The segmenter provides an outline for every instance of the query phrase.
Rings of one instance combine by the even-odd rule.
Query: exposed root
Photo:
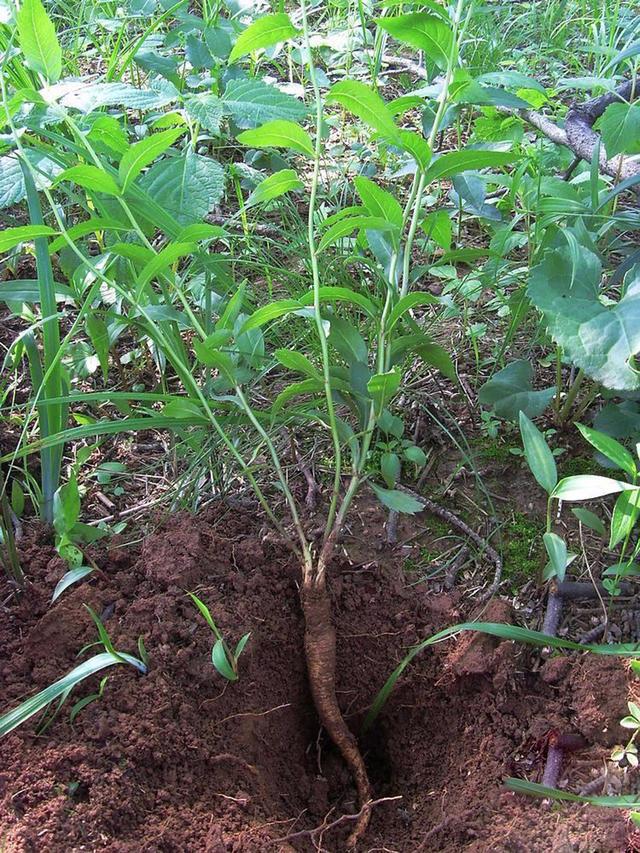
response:
[[[345,822],[359,820],[366,809],[367,814],[374,806],[382,803],[400,800],[402,796],[395,796],[393,797],[386,797],[368,801],[364,803],[360,811],[354,814],[345,814],[329,823],[328,820],[329,814],[324,818],[323,823],[314,829],[302,830],[288,835],[282,838],[276,839],[273,843],[280,843],[302,838],[307,837],[313,840],[317,836],[321,836]]]
[[[301,600],[305,621],[305,650],[310,688],[321,723],[345,760],[356,785],[360,808],[354,828],[347,842],[348,849],[354,849],[367,828],[370,817],[371,788],[365,764],[353,733],[348,728],[340,710],[336,695],[335,682],[336,656],[336,635],[332,620],[331,603],[323,577],[318,583],[306,578],[301,593]]]

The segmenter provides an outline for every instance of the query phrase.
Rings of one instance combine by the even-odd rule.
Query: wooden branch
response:
[[[570,108],[565,121],[565,129],[561,128],[543,115],[533,110],[520,110],[498,106],[499,111],[504,114],[518,116],[556,144],[566,146],[579,158],[590,163],[596,149],[600,145],[599,160],[599,168],[602,173],[621,181],[640,175],[640,162],[623,155],[617,155],[609,159],[599,134],[592,127],[612,103],[632,101],[640,94],[640,87],[635,86],[633,81],[626,81],[613,91],[592,99],[582,104],[575,104]]]

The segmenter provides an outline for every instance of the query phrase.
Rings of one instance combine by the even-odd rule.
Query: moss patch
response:
[[[545,529],[544,524],[516,510],[502,528],[502,552],[504,568],[504,576],[517,584],[526,581],[535,575],[542,566],[543,558],[543,545],[542,538]]]

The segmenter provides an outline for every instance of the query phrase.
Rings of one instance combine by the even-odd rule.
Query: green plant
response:
[[[84,680],[107,667],[125,663],[131,665],[144,675],[147,671],[147,661],[141,637],[139,643],[140,659],[123,652],[116,651],[108,634],[101,621],[91,608],[85,605],[98,631],[98,641],[82,648],[80,654],[92,646],[99,645],[105,650],[78,665],[63,677],[4,715],[0,716],[0,737],[4,736],[40,712],[46,713],[48,708],[58,699],[58,704],[53,713],[54,718],[74,688]],[[74,718],[83,706],[76,703],[72,711]],[[101,696],[103,687],[98,692]],[[51,718],[46,725],[50,724]]]
[[[194,593],[188,592],[189,596],[216,638],[211,655],[213,665],[220,675],[232,682],[238,680],[238,661],[251,635],[250,632],[242,636],[232,652],[220,632],[207,606]]]

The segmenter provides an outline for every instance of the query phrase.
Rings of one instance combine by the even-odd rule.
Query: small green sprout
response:
[[[635,703],[629,700],[628,705],[629,715],[626,716],[619,722],[622,727],[632,730],[632,735],[626,745],[616,745],[613,749],[611,755],[611,760],[615,761],[623,766],[629,767],[633,769],[637,768],[639,763],[638,750],[635,741],[640,731],[640,707]]]
[[[212,648],[212,662],[216,670],[225,678],[230,681],[238,681],[238,661],[250,637],[250,633],[245,634],[238,642],[234,652],[230,650],[215,622],[207,606],[193,593],[187,592],[215,636],[216,641]]]

